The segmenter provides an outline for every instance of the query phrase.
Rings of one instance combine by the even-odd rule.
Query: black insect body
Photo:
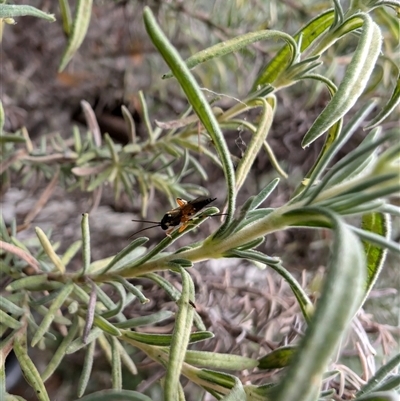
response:
[[[134,220],[131,221],[140,222],[154,223],[156,225],[148,227],[137,232],[133,236],[142,231],[159,226],[164,230],[167,230],[166,234],[169,236],[172,231],[179,225],[179,232],[182,232],[187,226],[193,217],[201,210],[206,206],[218,198],[212,198],[201,196],[190,201],[179,198],[176,199],[178,207],[167,212],[162,218],[160,223],[152,221]]]

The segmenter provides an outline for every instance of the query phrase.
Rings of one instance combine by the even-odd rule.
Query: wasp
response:
[[[186,227],[195,215],[206,206],[218,198],[210,198],[205,196],[201,196],[189,201],[187,201],[181,198],[176,198],[178,207],[175,208],[167,212],[163,217],[160,222],[143,220],[131,220],[135,222],[153,223],[154,225],[140,230],[134,233],[131,237],[145,230],[159,226],[165,231],[168,237],[174,229],[179,226],[179,233],[185,230]]]

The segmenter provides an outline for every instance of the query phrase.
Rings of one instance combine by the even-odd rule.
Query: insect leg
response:
[[[179,228],[178,232],[180,233],[185,230],[186,226],[187,227],[190,220],[189,221],[182,224]]]
[[[166,234],[167,236],[171,238],[172,237],[171,234],[175,228],[175,226],[171,226],[171,227],[167,229]]]

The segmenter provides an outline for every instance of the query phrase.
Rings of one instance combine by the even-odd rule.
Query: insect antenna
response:
[[[161,225],[159,222],[158,224],[144,228],[138,231],[137,231],[130,236],[129,239],[130,239],[137,234],[144,231],[155,227],[159,227]]]
[[[135,220],[130,220],[134,222],[145,223],[159,224],[158,225],[161,223],[154,221],[141,220],[137,220],[133,219]]]
[[[131,220],[134,222],[145,223],[151,223],[155,225],[151,226],[142,229],[132,234],[129,238],[130,239],[137,234],[141,232],[152,228],[161,226],[161,224],[160,222],[144,220],[136,220],[135,219]]]

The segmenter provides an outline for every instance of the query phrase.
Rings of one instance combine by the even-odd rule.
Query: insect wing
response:
[[[210,198],[205,196],[201,196],[199,197],[194,199],[188,202],[187,206],[189,207],[190,206],[194,211],[196,213],[212,202],[216,200],[218,198]]]

